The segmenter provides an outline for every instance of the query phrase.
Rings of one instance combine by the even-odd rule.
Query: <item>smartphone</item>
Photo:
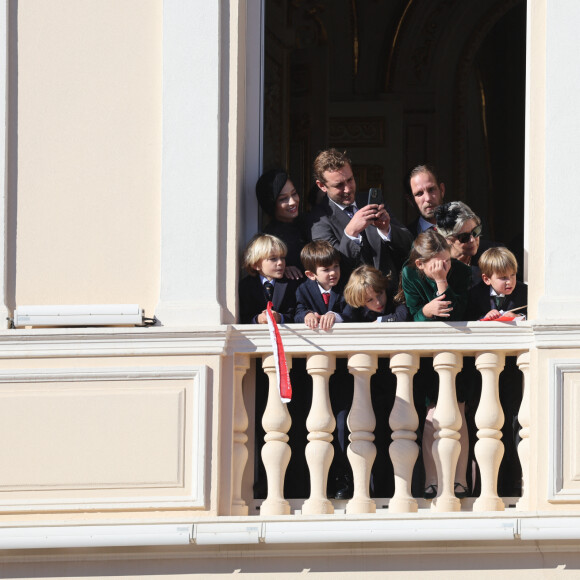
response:
[[[383,204],[382,190],[378,188],[370,188],[369,190],[368,199],[368,203],[367,205],[373,204],[377,204],[379,205]]]

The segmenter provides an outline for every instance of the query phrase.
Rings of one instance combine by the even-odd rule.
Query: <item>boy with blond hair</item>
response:
[[[294,321],[297,281],[284,278],[286,246],[280,239],[268,234],[258,234],[251,239],[245,251],[243,260],[244,266],[249,275],[241,280],[239,285],[240,317],[241,323],[267,324],[266,310],[268,301],[273,302],[273,314],[277,323],[290,323]]]
[[[354,270],[349,279],[344,291],[345,300],[348,306],[343,313],[343,319],[347,322],[401,322],[409,320],[409,312],[405,304],[395,304],[387,291],[390,284],[389,279],[373,266],[363,265]]]
[[[518,266],[517,261],[513,253],[505,247],[494,247],[484,251],[479,260],[479,267],[481,271],[482,280],[471,289],[469,298],[468,315],[468,320],[478,320],[482,319],[493,320],[517,308],[519,314],[526,314],[526,309],[521,307],[527,306],[527,285],[522,282],[517,282],[516,277]]]

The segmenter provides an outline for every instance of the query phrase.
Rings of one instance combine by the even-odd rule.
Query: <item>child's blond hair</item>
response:
[[[355,269],[352,273],[344,290],[344,297],[346,302],[355,309],[366,305],[367,299],[367,290],[371,289],[380,294],[387,289],[389,278],[385,276],[377,269],[368,265],[362,265]]]
[[[287,247],[285,243],[277,237],[267,234],[257,234],[249,242],[244,252],[243,261],[243,265],[249,274],[254,276],[257,275],[256,267],[265,259],[273,255],[283,257],[287,255]]]
[[[327,240],[315,240],[305,245],[301,252],[300,257],[303,265],[305,269],[315,274],[318,267],[329,267],[336,263],[340,264],[340,254]]]
[[[518,266],[517,261],[513,253],[505,247],[492,247],[485,251],[481,256],[478,263],[481,273],[489,278],[494,274],[501,276],[512,274],[516,274],[518,270]]]

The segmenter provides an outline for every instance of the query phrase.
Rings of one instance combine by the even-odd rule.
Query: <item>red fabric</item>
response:
[[[292,395],[292,389],[284,351],[283,345],[277,324],[272,313],[272,302],[268,302],[267,307],[267,317],[276,369],[281,400],[285,403],[290,402]]]

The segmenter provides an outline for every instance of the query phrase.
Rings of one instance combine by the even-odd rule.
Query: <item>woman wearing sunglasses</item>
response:
[[[482,278],[477,263],[477,256],[480,246],[481,220],[465,203],[454,201],[439,206],[435,210],[437,232],[445,238],[448,244],[451,257],[456,259],[471,267],[472,275],[471,286],[477,284]],[[466,477],[469,455],[469,438],[466,417],[466,402],[469,410],[469,403],[476,398],[476,394],[480,380],[472,361],[465,359],[463,369],[456,379],[457,399],[462,421],[460,436],[461,450],[458,460],[456,472],[455,495],[460,498],[470,495],[471,491]],[[427,405],[427,414],[425,422],[423,438],[426,479],[425,498],[430,498],[437,494],[437,487],[433,483],[435,475],[434,461],[429,447],[434,436],[433,416],[438,394],[432,384],[426,387]],[[487,241],[485,249],[489,246]]]
[[[479,251],[482,228],[480,218],[464,203],[457,201],[442,204],[434,210],[437,222],[437,232],[445,237],[450,247],[450,256],[472,267],[472,285],[478,283],[481,279],[481,273],[477,265],[476,255]]]

